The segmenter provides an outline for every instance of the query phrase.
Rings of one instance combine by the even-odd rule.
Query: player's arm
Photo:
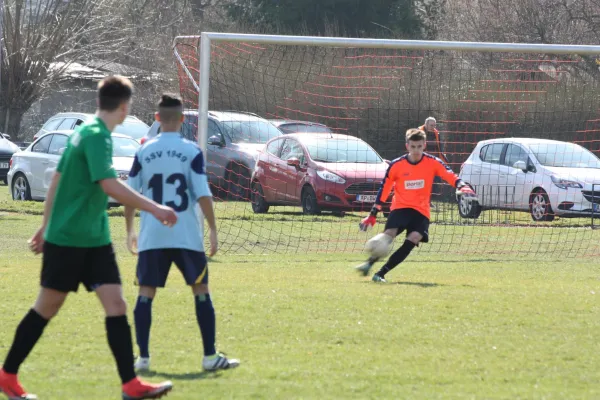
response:
[[[372,208],[368,217],[364,218],[359,225],[360,230],[366,231],[370,227],[374,226],[376,223],[376,218],[377,214],[382,208],[383,203],[389,196],[394,185],[394,174],[393,169],[396,164],[392,164],[387,168],[386,174],[378,192],[375,203]]]
[[[160,205],[134,191],[117,178],[116,172],[112,166],[112,142],[110,139],[100,135],[96,135],[84,139],[81,143],[88,163],[89,172],[91,181],[99,183],[103,191],[109,196],[113,198],[123,205],[128,205],[149,212],[164,224],[171,226],[175,224],[177,220],[177,215],[171,208]]]
[[[437,159],[436,162],[436,174],[446,181],[449,184],[453,187],[457,189],[457,193],[468,195],[474,197],[475,195],[474,189],[466,182],[462,180],[452,171],[450,167],[441,160]]]
[[[216,221],[213,205],[213,200],[208,181],[204,165],[204,159],[202,151],[199,148],[194,158],[191,162],[191,186],[192,192],[197,200],[205,219],[207,222],[210,230],[210,234],[209,238],[211,246],[208,256],[213,256],[218,250],[218,243]]]

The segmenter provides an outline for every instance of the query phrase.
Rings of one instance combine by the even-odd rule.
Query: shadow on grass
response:
[[[441,285],[436,283],[424,282],[416,282],[401,281],[397,282],[390,282],[390,283],[398,285],[416,286],[424,288],[429,288],[434,287],[445,286],[447,285]]]
[[[154,377],[167,379],[182,380],[198,380],[210,378],[218,378],[221,374],[217,372],[211,372],[203,371],[184,373],[168,373],[157,371],[139,371],[138,375],[145,378],[150,378]]]

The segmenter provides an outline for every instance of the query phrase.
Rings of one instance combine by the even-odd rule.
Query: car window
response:
[[[485,153],[485,157],[484,160],[485,162],[499,164],[502,153],[502,152],[504,145],[503,143],[495,143],[497,144],[492,144],[485,147],[489,147]]]
[[[265,143],[271,139],[281,135],[283,133],[269,122],[258,120],[260,121],[222,121],[221,126],[234,143],[253,143],[258,144]]]
[[[47,131],[54,130],[55,130],[57,126],[61,123],[62,119],[63,118],[54,118],[50,120],[43,126],[43,128],[42,129]]]
[[[542,143],[530,144],[529,147],[541,165],[553,167],[586,168],[600,168],[600,159],[588,150],[576,144],[564,142],[565,143]]]
[[[113,148],[113,157],[134,157],[138,149],[141,145],[137,141],[132,138],[117,137],[113,136],[112,138]]]
[[[218,126],[213,120],[209,119],[208,122],[208,130],[207,137],[209,138],[212,136],[218,136],[223,142],[223,137]]]
[[[49,148],[50,143],[53,135],[47,135],[43,137],[32,147],[32,152],[41,153],[47,153]]]
[[[48,153],[51,154],[55,155],[59,155],[61,154],[60,150],[63,148],[66,148],[67,144],[68,136],[60,134],[54,134],[51,142],[49,148]]]
[[[485,161],[486,152],[490,146],[488,144],[487,146],[483,146],[480,151],[479,157],[481,161]]]
[[[520,146],[512,144],[508,144],[503,164],[514,168],[514,164],[518,161],[522,161],[526,164],[528,164],[528,156],[526,151]]]
[[[130,122],[126,121],[119,125],[114,128],[113,132],[125,135],[137,140],[142,138],[148,133],[149,127],[144,123],[140,121],[132,121]]]
[[[195,142],[197,141],[198,123],[198,119],[196,115],[184,115],[184,122],[181,128],[181,133],[184,138]],[[210,134],[206,136],[210,136]],[[210,128],[210,123],[209,126]]]
[[[65,118],[58,126],[56,129],[59,130],[68,130],[72,129],[74,125],[77,120],[76,118]]]
[[[274,140],[268,144],[267,149],[266,149],[268,153],[277,157],[279,157],[279,155],[280,147],[283,142],[283,140]]]
[[[305,144],[312,159],[315,161],[330,163],[379,163],[383,162],[380,156],[365,142],[361,140],[339,139],[314,138],[302,139],[303,143]]]
[[[296,140],[290,139],[286,139],[282,147],[280,157],[282,160],[286,161],[292,158],[298,158],[303,164],[304,160],[304,152],[302,146]]]

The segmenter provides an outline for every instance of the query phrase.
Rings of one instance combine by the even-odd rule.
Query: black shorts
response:
[[[137,274],[136,284],[141,286],[158,287],[164,287],[166,283],[171,265],[174,262],[183,275],[185,280],[188,285],[192,285],[200,283],[204,284],[208,284],[208,274],[207,261],[204,252],[193,251],[187,249],[172,248],[168,249],[153,249],[140,252],[137,265]]]
[[[112,244],[99,247],[90,247],[86,248],[56,245],[45,241],[43,249],[43,256],[41,276],[41,287],[52,289],[62,292],[77,292],[80,282],[84,285],[87,291],[93,291],[98,287],[104,284],[121,284],[121,279]]]
[[[406,235],[412,232],[419,232],[423,237],[420,242],[427,243],[429,240],[429,236],[428,232],[430,220],[429,219],[416,210],[411,208],[394,209],[389,215],[386,222],[385,229],[398,229],[397,235],[406,230]]]

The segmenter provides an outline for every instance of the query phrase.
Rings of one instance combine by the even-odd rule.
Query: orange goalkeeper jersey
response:
[[[416,210],[428,218],[430,218],[430,199],[435,176],[439,176],[455,188],[459,180],[458,176],[442,161],[438,158],[424,152],[422,159],[416,164],[411,163],[408,158],[408,154],[402,156],[392,161],[387,171],[376,199],[376,204],[383,205],[382,199],[387,199],[393,188],[394,192],[392,201],[391,210],[406,208],[411,208]]]

